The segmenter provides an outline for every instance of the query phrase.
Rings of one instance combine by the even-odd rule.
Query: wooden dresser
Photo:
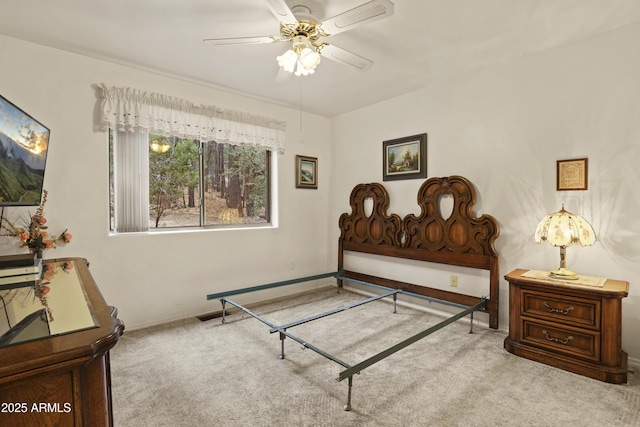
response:
[[[24,427],[65,426],[82,426],[93,427],[113,425],[112,414],[109,351],[118,341],[124,330],[122,322],[116,318],[116,310],[106,304],[89,271],[87,263],[84,259],[72,258],[47,261],[56,264],[56,275],[49,283],[48,302],[53,320],[44,319],[48,336],[7,341],[0,348],[0,426]],[[12,294],[5,290],[0,292],[5,300],[17,301],[22,299],[19,293]],[[85,315],[77,329],[66,322]],[[13,313],[9,303],[3,307],[8,321]],[[11,292],[30,292],[30,289],[18,289]],[[41,305],[40,301],[31,294],[31,300]],[[68,269],[61,269],[65,262]],[[70,304],[64,308],[63,303]]]
[[[629,282],[607,279],[602,287],[523,277],[528,270],[518,269],[506,275],[505,279],[509,282],[509,335],[504,342],[505,349],[514,354],[572,372],[610,383],[627,383],[627,354],[621,349],[621,317],[622,299],[628,295]]]

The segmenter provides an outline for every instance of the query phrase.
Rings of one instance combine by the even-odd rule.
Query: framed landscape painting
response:
[[[296,188],[318,189],[318,160],[314,157],[296,155]]]
[[[0,95],[0,206],[36,206],[40,204],[43,188],[45,170],[49,144],[50,132],[48,128],[7,99]]]
[[[426,166],[427,164],[427,134],[425,133],[392,140],[383,141],[383,181],[396,180],[426,178],[427,174]]]

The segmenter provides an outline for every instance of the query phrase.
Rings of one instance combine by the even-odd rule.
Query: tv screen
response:
[[[43,189],[44,175],[50,134],[50,130],[18,107],[0,95],[0,206],[34,206],[40,204]]]

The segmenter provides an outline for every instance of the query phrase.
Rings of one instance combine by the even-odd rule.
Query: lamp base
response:
[[[558,269],[549,273],[549,277],[556,279],[563,280],[576,280],[578,279],[578,275],[574,272],[568,269],[564,268],[560,268]]]

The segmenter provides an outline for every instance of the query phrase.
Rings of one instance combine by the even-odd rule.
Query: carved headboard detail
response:
[[[500,233],[497,221],[490,215],[474,216],[473,210],[476,200],[476,192],[470,181],[460,175],[438,178],[430,178],[423,183],[418,191],[417,200],[422,212],[418,215],[410,214],[401,219],[399,215],[387,212],[390,203],[389,194],[381,183],[357,184],[350,195],[351,213],[343,213],[339,219],[340,234],[338,268],[344,269],[344,251],[353,251],[481,269],[490,270],[490,292],[487,311],[490,315],[490,327],[498,328],[498,312],[499,280],[498,256],[493,243]],[[433,291],[426,287],[392,281],[347,271],[347,276],[365,278],[370,281],[376,279],[385,286],[400,287],[429,296],[467,304],[474,298],[446,291],[437,290]],[[441,197],[453,197],[453,208],[450,215],[444,216],[441,211]],[[367,199],[371,199],[372,209],[368,213],[365,206]]]
[[[447,250],[458,253],[467,253],[483,255],[497,255],[493,245],[495,239],[498,235],[498,228],[496,220],[487,214],[475,219],[473,212],[476,196],[474,188],[468,180],[460,176],[453,176],[441,178],[433,178],[426,181],[419,189],[417,200],[422,210],[419,217],[411,214],[404,218],[402,222],[403,231],[406,235],[406,247],[423,248],[435,251]],[[447,194],[453,196],[453,209],[450,216],[445,219],[440,210],[440,198]]]
[[[387,209],[390,202],[387,190],[379,182],[369,184],[359,184],[352,190],[350,201],[352,214],[342,214],[339,220],[339,224],[341,231],[341,240],[347,240],[362,243],[369,243],[381,245],[401,246],[401,220],[399,215],[395,214],[387,215]],[[367,215],[365,203],[368,198],[372,198],[373,206],[371,214]]]

